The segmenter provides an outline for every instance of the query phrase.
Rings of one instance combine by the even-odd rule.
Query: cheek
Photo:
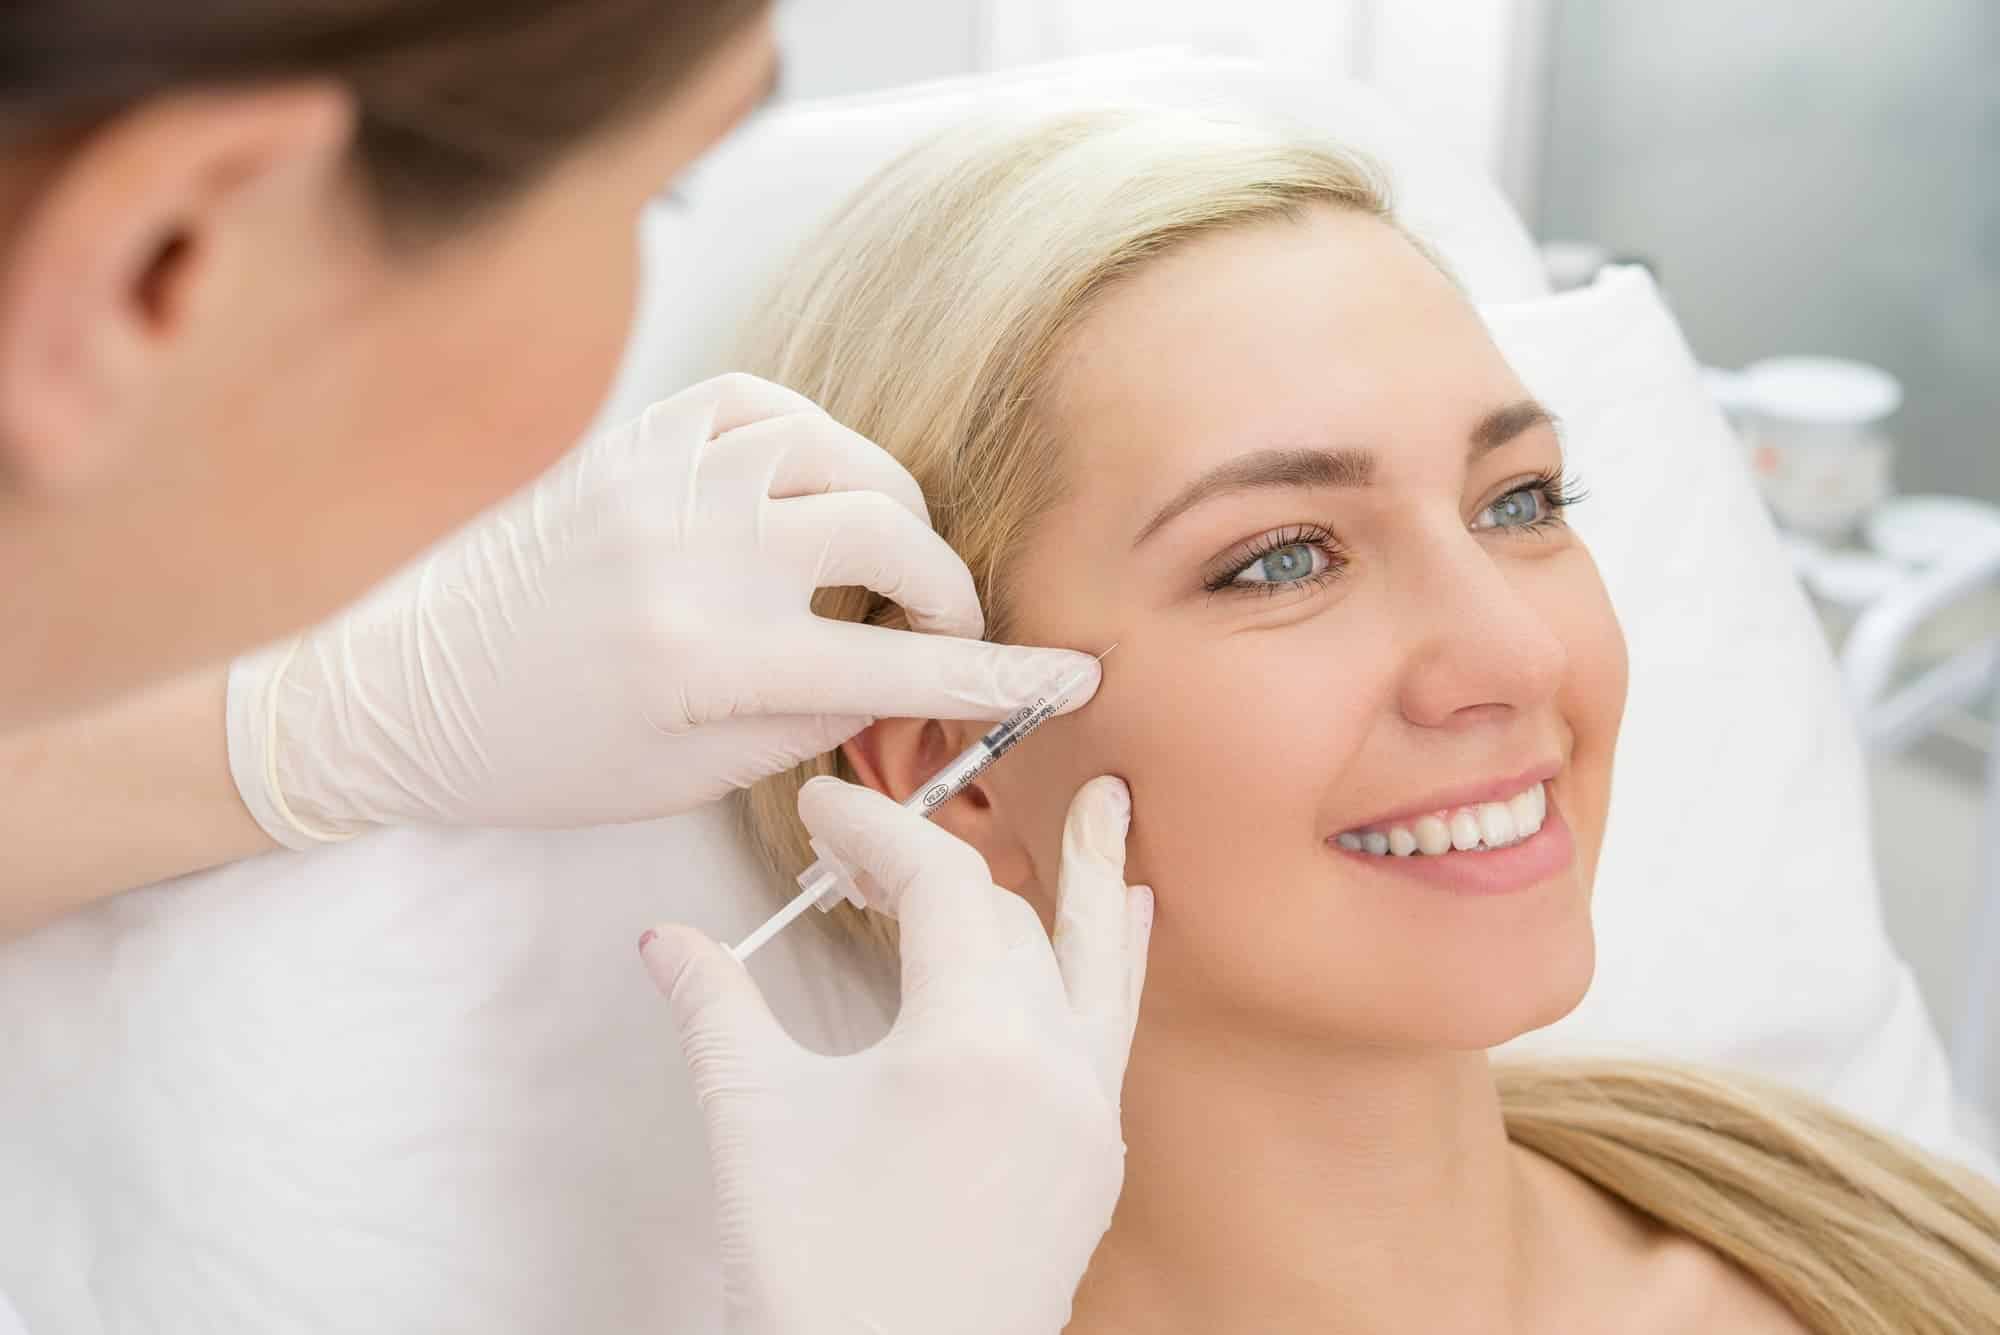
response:
[[[1152,885],[1158,904],[1149,997],[1202,993],[1241,989],[1258,972],[1269,934],[1286,934],[1306,916],[1332,914],[1322,830],[1327,786],[1355,763],[1369,728],[1365,701],[1381,693],[1346,689],[1347,673],[1379,675],[1380,667],[1344,666],[1328,631],[1303,628],[1217,639],[1212,628],[1155,627],[1126,632],[1097,698],[1076,716],[1053,721],[994,774],[993,791],[1031,857],[1036,905],[1047,917],[1060,863],[1060,833],[1068,802],[1082,782],[1103,773],[1120,775],[1130,787],[1135,810],[1127,850],[1127,881]]]
[[[1310,628],[1186,644],[1149,644],[1145,662],[1132,664],[1115,709],[1088,723],[1095,751],[1105,765],[1116,765],[1133,789],[1134,825],[1128,854],[1134,878],[1154,885],[1170,911],[1188,916],[1239,915],[1245,888],[1263,892],[1298,878],[1297,860],[1316,852],[1327,784],[1350,766],[1368,728],[1360,694],[1343,689],[1336,648]]]
[[[490,349],[492,368],[515,367],[516,375],[486,374],[484,389],[504,402],[507,417],[521,425],[520,437],[492,446],[500,456],[515,455],[508,467],[524,476],[536,475],[582,435],[610,388],[629,329],[638,283],[637,261],[631,227],[605,223],[594,243],[567,236],[559,248],[540,238],[505,270],[512,274],[536,273],[546,277],[509,297],[506,281],[495,284],[501,299],[488,313],[507,344]]]
[[[510,494],[544,471],[580,438],[603,401],[618,363],[634,298],[636,263],[627,232],[603,226],[580,238],[573,228],[512,237],[414,309],[403,314],[408,355],[375,439],[394,445],[380,455],[404,480],[403,495],[416,495],[411,476],[428,473],[436,488],[480,509]]]
[[[1593,561],[1580,547],[1543,611],[1564,645],[1567,670],[1558,704],[1572,735],[1571,775],[1566,806],[1577,841],[1578,864],[1587,886],[1593,876],[1608,813],[1614,758],[1626,697],[1629,669],[1625,638]]]

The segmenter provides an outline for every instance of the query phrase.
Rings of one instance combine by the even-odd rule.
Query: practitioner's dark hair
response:
[[[166,0],[10,0],[0,11],[0,130],[10,142],[83,129],[125,107],[162,93],[318,76],[338,81],[352,91],[360,112],[354,157],[362,180],[388,223],[432,226],[466,219],[534,178],[573,144],[669,93],[728,37],[769,8],[769,0]]]

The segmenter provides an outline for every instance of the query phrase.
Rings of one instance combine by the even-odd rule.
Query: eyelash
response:
[[[1314,523],[1275,530],[1254,539],[1232,559],[1229,566],[1206,579],[1205,586],[1209,593],[1241,593],[1268,596],[1276,593],[1323,586],[1345,568],[1347,560],[1334,534],[1329,530]],[[1236,583],[1237,577],[1273,552],[1297,545],[1319,546],[1327,558],[1328,569],[1296,581]]]
[[[1546,514],[1529,524],[1517,526],[1509,531],[1535,533],[1567,524],[1566,513],[1569,508],[1587,499],[1589,494],[1576,479],[1560,467],[1540,470],[1521,485],[1511,488],[1495,500],[1494,504],[1524,492],[1537,492],[1546,504]]]
[[[1317,524],[1305,524],[1272,531],[1253,540],[1225,568],[1203,581],[1208,593],[1241,593],[1265,596],[1304,589],[1317,589],[1339,575],[1349,563],[1333,532]],[[1538,494],[1543,502],[1544,514],[1534,521],[1494,531],[1521,534],[1538,534],[1567,524],[1566,511],[1589,495],[1563,468],[1545,469],[1497,497],[1485,510],[1526,491]],[[1317,545],[1327,557],[1328,569],[1296,581],[1236,583],[1237,577],[1270,554],[1297,545]]]

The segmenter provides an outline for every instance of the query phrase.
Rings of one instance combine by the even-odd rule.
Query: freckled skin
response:
[[[1561,458],[1555,431],[1538,426],[1469,466],[1468,433],[1489,410],[1528,396],[1462,296],[1390,227],[1363,217],[1318,210],[1303,218],[1202,238],[1153,264],[1101,302],[1065,349],[1049,419],[1065,447],[1069,490],[1007,572],[1016,640],[1097,650],[1118,640],[1097,698],[1077,715],[1053,721],[982,779],[985,798],[939,816],[983,850],[998,879],[1051,913],[1064,811],[1078,785],[1101,772],[1123,775],[1135,798],[1127,879],[1154,887],[1158,904],[1143,1025],[1292,1042],[1484,1048],[1555,1020],[1580,1000],[1594,967],[1588,910],[1627,678],[1623,640],[1592,559],[1567,529],[1474,528],[1475,519]],[[1328,837],[1445,787],[1515,773],[1547,758],[1564,765],[1549,791],[1575,833],[1573,865],[1524,892],[1463,898],[1359,867],[1326,846]],[[1271,446],[1364,447],[1378,456],[1373,487],[1263,489],[1209,502],[1176,518],[1135,549],[1132,539],[1156,509],[1195,476],[1242,452]],[[1262,535],[1312,526],[1332,531],[1344,567],[1319,586],[1210,593],[1203,582]],[[1263,567],[1266,575],[1299,568],[1295,552]]]

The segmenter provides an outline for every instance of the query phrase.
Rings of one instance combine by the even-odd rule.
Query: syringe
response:
[[[902,802],[903,807],[927,818],[970,785],[983,771],[1036,728],[1062,710],[1074,692],[1090,677],[1088,671],[1079,671],[1056,684],[991,729]],[[730,950],[739,961],[745,960],[813,905],[825,913],[844,900],[860,908],[866,905],[845,866],[815,838],[811,845],[820,856],[796,878],[801,892]],[[1117,647],[1115,643],[1097,656],[1098,662]]]

